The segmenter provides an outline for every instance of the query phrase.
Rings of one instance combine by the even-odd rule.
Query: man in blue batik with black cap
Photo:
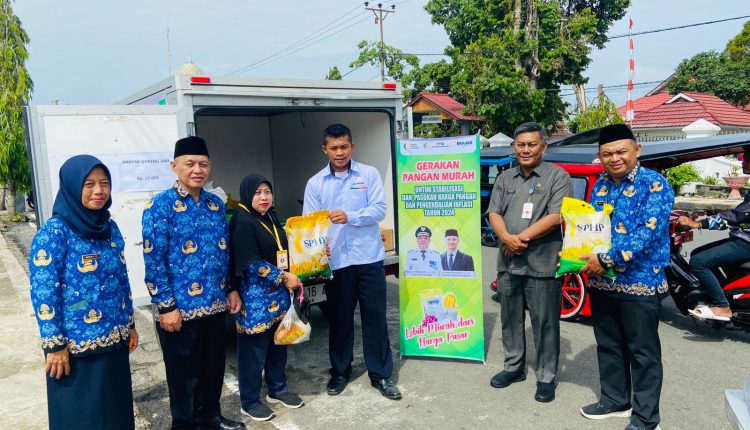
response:
[[[229,271],[228,230],[224,204],[220,198],[202,189],[210,175],[212,167],[205,140],[192,136],[177,141],[171,166],[178,178],[173,187],[156,195],[147,203],[142,220],[146,285],[158,312],[157,330],[165,364],[173,429],[213,429],[234,430],[245,429],[244,423],[221,417],[220,402],[225,366],[225,345],[224,316],[227,309],[233,314],[238,312],[241,304],[238,292],[230,290]]]
[[[583,416],[590,419],[601,419],[613,417],[631,417],[626,430],[653,429],[658,428],[660,391],[663,377],[660,342],[658,332],[660,300],[659,295],[669,291],[664,269],[669,263],[669,217],[674,201],[674,193],[664,177],[654,171],[641,167],[638,161],[641,149],[629,127],[623,124],[604,126],[600,131],[598,156],[605,171],[593,186],[590,202],[599,211],[606,202],[615,208],[611,216],[612,248],[607,252],[582,256],[587,262],[581,271],[588,275],[593,327],[596,340],[601,390],[600,400],[579,410]],[[614,280],[603,276],[606,269],[613,269],[616,276]]]

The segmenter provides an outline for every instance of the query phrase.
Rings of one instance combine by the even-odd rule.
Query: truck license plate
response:
[[[323,284],[315,284],[311,285],[304,285],[305,292],[305,296],[309,299],[311,304],[319,303],[326,301],[326,297]]]

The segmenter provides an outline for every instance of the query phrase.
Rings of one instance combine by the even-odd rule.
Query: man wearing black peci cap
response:
[[[599,211],[606,202],[615,208],[611,216],[612,247],[610,251],[582,256],[587,262],[581,271],[589,276],[588,282],[600,377],[601,395],[598,402],[582,407],[580,413],[588,419],[601,419],[613,417],[631,417],[626,430],[655,429],[660,423],[659,404],[663,373],[658,329],[660,301],[658,295],[669,291],[664,268],[670,263],[669,217],[674,201],[674,193],[664,177],[654,171],[641,167],[638,161],[641,149],[629,127],[623,124],[605,126],[600,130],[598,155],[605,171],[593,186],[590,202]],[[603,276],[605,270],[612,268],[617,276],[614,280]]]
[[[178,178],[173,187],[154,196],[146,205],[142,220],[146,285],[157,310],[157,329],[165,365],[173,429],[213,429],[236,430],[245,428],[243,423],[224,418],[219,410],[225,367],[225,345],[224,316],[227,309],[233,314],[238,312],[241,304],[237,291],[230,291],[228,279],[228,233],[224,204],[218,197],[203,190],[212,168],[206,144],[202,138],[192,136],[177,141],[171,166]]]
[[[473,257],[458,250],[459,238],[458,231],[455,229],[447,229],[445,232],[445,242],[447,250],[441,254],[441,262],[443,271],[475,271],[474,266]]]

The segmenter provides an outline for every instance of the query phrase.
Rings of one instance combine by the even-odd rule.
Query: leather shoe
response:
[[[526,379],[526,375],[522,372],[514,372],[503,370],[494,376],[491,380],[491,386],[495,388],[505,388],[513,383],[523,381]]]
[[[331,376],[331,377],[327,385],[327,393],[332,396],[340,394],[345,388],[348,382],[348,378],[344,376]]]
[[[371,385],[379,390],[382,395],[387,398],[393,400],[398,400],[402,398],[402,396],[396,385],[388,379],[381,379],[377,380],[371,380]]]
[[[235,421],[221,416],[215,417],[212,421],[199,428],[204,428],[218,430],[245,430],[246,428],[245,424],[240,421]]]
[[[536,401],[545,403],[550,402],[555,399],[555,381],[549,383],[537,382],[536,392],[534,397]]]

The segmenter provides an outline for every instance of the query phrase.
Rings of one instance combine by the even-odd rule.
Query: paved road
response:
[[[341,396],[331,397],[325,393],[327,362],[327,324],[322,313],[316,309],[311,317],[314,329],[310,342],[290,348],[287,372],[291,389],[301,394],[307,405],[299,410],[276,409],[277,417],[270,422],[249,425],[258,429],[514,429],[623,429],[627,423],[624,418],[597,422],[585,420],[577,413],[580,407],[596,400],[599,391],[594,336],[587,320],[562,323],[561,359],[557,400],[546,405],[533,400],[535,381],[532,373],[526,381],[501,390],[491,388],[488,381],[501,368],[502,360],[498,304],[491,300],[489,290],[484,288],[486,363],[411,358],[398,360],[398,279],[389,276],[389,318],[392,346],[397,357],[394,377],[405,397],[397,402],[384,399],[370,386],[362,360],[361,343],[356,342],[353,380]],[[665,376],[661,407],[663,429],[728,428],[723,402],[723,389],[739,387],[750,375],[750,334],[736,331],[717,331],[703,324],[697,326],[689,319],[679,315],[668,298],[662,310],[660,331],[664,358]],[[28,300],[28,283],[20,266],[8,250],[5,240],[0,238],[0,335],[2,339],[0,374],[0,408],[4,413],[4,428],[45,428],[44,389],[34,321]],[[153,330],[149,328],[149,309],[140,309],[137,317],[143,344],[131,357],[136,404],[141,428],[167,428],[169,423],[163,367]],[[223,404],[225,415],[239,419],[234,347],[230,344]],[[492,280],[496,249],[483,248],[484,286]],[[697,244],[723,236],[704,233],[696,237]],[[360,330],[357,326],[356,340],[360,340]],[[531,332],[527,327],[527,338],[530,344]]]

